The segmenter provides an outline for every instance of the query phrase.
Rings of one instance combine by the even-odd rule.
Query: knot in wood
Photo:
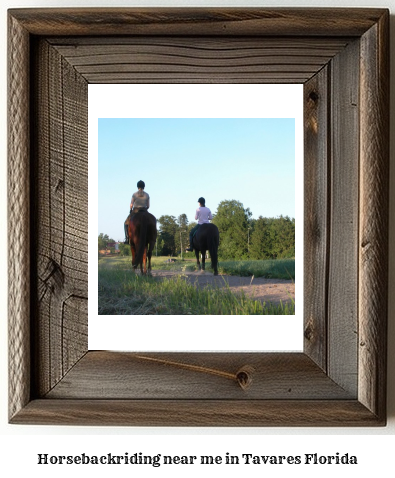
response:
[[[253,379],[253,374],[255,370],[252,366],[248,365],[246,365],[241,368],[236,374],[236,378],[240,386],[243,390],[245,390],[251,386]]]
[[[65,279],[63,271],[61,265],[57,263],[54,259],[50,259],[47,265],[43,279],[43,283],[45,284],[46,288],[50,289],[54,293],[62,289],[63,289]]]
[[[312,90],[309,94],[309,100],[313,102],[315,105],[318,102],[319,98],[319,96],[317,92],[313,91]]]
[[[312,340],[314,334],[313,331],[313,327],[311,323],[308,323],[306,327],[304,332],[304,336],[306,339],[307,340]]]

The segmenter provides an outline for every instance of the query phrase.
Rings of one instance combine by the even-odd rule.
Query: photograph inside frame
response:
[[[303,279],[303,85],[202,85],[89,85],[89,231],[98,231],[98,246],[93,245],[94,235],[89,233],[90,251],[98,250],[89,256],[89,295],[96,298],[89,301],[89,349],[170,351],[189,350],[298,351],[302,349]],[[187,325],[189,315],[200,316]]]

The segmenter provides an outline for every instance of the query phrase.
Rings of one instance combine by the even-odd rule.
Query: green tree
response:
[[[181,214],[177,219],[177,227],[175,239],[175,245],[177,251],[181,251],[181,256],[189,244],[188,239],[188,219],[186,214]]]
[[[158,218],[159,228],[159,236],[158,241],[161,241],[162,246],[161,255],[176,255],[176,244],[175,240],[178,227],[176,219],[174,216],[165,215]]]
[[[111,240],[107,234],[100,233],[98,237],[98,249],[100,250],[107,249],[108,243],[110,242],[114,242],[112,239]]]
[[[119,243],[119,245],[120,255],[124,256],[128,256],[131,255],[131,251],[130,246],[129,244]]]
[[[295,219],[292,219],[287,216],[280,216],[272,221],[270,229],[270,236],[272,244],[271,252],[273,258],[282,258],[295,257]]]
[[[248,238],[250,223],[250,218],[252,214],[248,208],[245,208],[241,202],[234,200],[226,200],[220,202],[212,222],[217,225],[220,235],[219,257],[222,259],[231,259],[238,260],[248,258]]]
[[[252,228],[250,238],[249,257],[250,259],[259,260],[265,259],[271,257],[271,246],[269,228],[270,220],[261,216],[257,220],[252,221]]]
[[[160,256],[165,255],[164,251],[163,253],[164,247],[164,242],[159,233],[157,237],[157,242],[155,248],[155,256],[156,254]]]
[[[270,259],[295,257],[295,220],[288,217],[280,216],[276,218],[265,218],[261,216],[254,223],[253,231],[251,236],[250,251],[250,259]]]

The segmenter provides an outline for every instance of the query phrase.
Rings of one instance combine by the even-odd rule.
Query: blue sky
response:
[[[150,212],[158,218],[163,215],[179,216],[184,213],[193,221],[198,197],[205,197],[207,206],[215,213],[219,203],[224,200],[237,200],[250,209],[255,219],[260,216],[273,217],[281,215],[295,216],[295,120],[291,118],[132,118],[98,118],[98,233],[104,233],[116,240],[123,240],[123,222],[128,213],[131,196],[136,190],[137,181],[142,179],[151,198]]]

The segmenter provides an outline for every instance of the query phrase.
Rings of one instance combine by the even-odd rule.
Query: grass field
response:
[[[262,277],[274,279],[280,279],[295,280],[295,259],[278,259],[276,260],[236,261],[221,261],[219,264],[219,272],[233,275]]]
[[[290,279],[295,280],[295,259],[279,259],[277,260],[226,261],[219,261],[219,272],[225,274],[243,276],[251,276],[278,279]],[[152,257],[152,268],[156,270],[165,270],[179,272],[197,270],[195,259],[180,260],[179,258],[171,258],[172,262],[168,262],[169,257],[159,256],[161,257]],[[131,256],[122,257],[118,256],[106,256],[99,259],[99,263],[122,267],[127,267],[131,262]],[[209,258],[206,262],[206,270],[211,270],[211,261]]]
[[[170,264],[167,257],[155,257],[152,261],[153,270],[168,270],[181,273],[175,278],[165,278],[143,277],[135,274],[131,269],[131,257],[107,256],[99,259],[99,295],[98,314],[103,315],[148,315],[155,314],[187,315],[191,314],[198,315],[291,315],[295,313],[293,301],[278,305],[266,304],[252,299],[242,294],[235,295],[229,288],[207,287],[200,289],[185,281],[181,276],[183,271],[195,270],[196,266],[194,262],[176,260]],[[220,271],[229,274],[248,275],[247,270],[260,277],[265,273],[272,278],[278,273],[278,267],[282,274],[287,274],[281,270],[293,270],[290,263],[280,266],[258,264],[246,266],[236,262],[225,263],[220,265]],[[267,261],[247,261],[261,263]]]

